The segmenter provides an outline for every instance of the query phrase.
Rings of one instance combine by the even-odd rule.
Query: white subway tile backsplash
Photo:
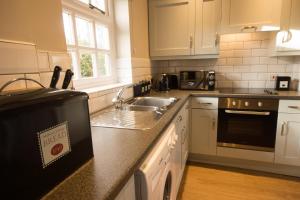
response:
[[[234,50],[233,52],[233,56],[236,57],[248,57],[252,55],[251,50],[247,50],[243,49],[245,50]]]
[[[224,58],[233,57],[233,51],[231,50],[221,50],[219,53],[220,58]]]
[[[277,64],[277,57],[260,57],[260,64]]]
[[[216,86],[218,87],[216,88],[232,88],[233,84],[232,85],[232,81],[218,81]]]
[[[259,57],[244,57],[243,60],[243,64],[250,65],[255,65],[260,63],[260,61]]]
[[[244,48],[247,49],[261,48],[261,41],[245,41],[244,44]]]
[[[227,58],[227,65],[239,65],[243,64],[243,59],[241,58]]]
[[[290,56],[292,57],[289,56],[287,57],[278,57],[278,64],[293,64],[294,62],[294,57]]]
[[[276,84],[275,86],[275,81],[266,81],[266,88],[275,88]]]
[[[8,82],[15,79],[20,78],[24,78],[24,75],[22,74],[18,74],[14,75],[0,75],[0,87],[1,87]],[[14,90],[18,90],[25,89],[26,87],[25,81],[23,80],[19,81],[17,81],[11,84],[4,89],[4,91]]]
[[[257,78],[258,74],[256,73],[242,73],[242,80],[257,80]]]
[[[268,66],[266,65],[251,65],[251,70],[249,71],[254,72],[268,72]]]
[[[270,73],[258,73],[257,80],[266,80],[264,81],[269,80],[270,80]]]
[[[285,71],[286,66],[284,65],[268,65],[268,72],[285,72],[286,70]]]
[[[237,49],[243,49],[244,47],[244,42],[229,42],[227,46],[227,49],[234,49],[232,50]]]
[[[241,80],[242,75],[240,74],[242,73],[226,73],[226,79],[229,80],[236,81],[237,80]]]
[[[247,81],[233,81],[232,86],[234,88],[249,88],[249,82]]]
[[[243,33],[239,34],[236,34],[235,40],[238,41],[248,41],[252,40],[252,34],[250,33]]]
[[[39,82],[40,82],[40,75],[38,74],[25,74],[25,77],[28,78],[35,80]],[[31,81],[26,81],[26,87],[29,88],[39,88],[42,87],[37,84]]]
[[[266,81],[249,81],[249,88],[265,88],[266,84]]]
[[[218,71],[221,72],[233,72],[233,66],[219,66],[219,67]]]
[[[268,54],[268,50],[266,49],[252,49],[252,56],[267,56]]]
[[[239,66],[234,66],[234,72],[249,72],[250,70],[250,66],[246,65],[241,65]]]

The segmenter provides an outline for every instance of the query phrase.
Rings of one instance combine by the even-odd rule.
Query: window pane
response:
[[[106,76],[110,74],[110,70],[109,55],[104,53],[99,52],[98,54],[97,52],[97,67],[98,75],[101,76]]]
[[[66,39],[66,43],[69,45],[73,45],[75,44],[73,28],[72,19],[72,17],[69,13],[63,12],[63,18],[64,30]]]
[[[105,0],[91,0],[91,4],[103,11],[106,11]]]
[[[71,68],[74,73],[74,75],[73,79],[77,79],[79,78],[78,73],[78,69],[77,56],[75,51],[73,50],[68,50],[69,53],[71,57],[72,62],[71,64]]]
[[[93,77],[93,57],[91,53],[83,53],[81,54],[80,55],[80,71],[81,77],[85,78],[88,77]]]
[[[76,26],[77,34],[78,44],[79,46],[90,47],[94,47],[93,32],[93,28],[92,23],[84,19],[77,17],[76,18]]]
[[[109,50],[110,49],[109,40],[109,32],[108,28],[102,25],[98,25],[97,23],[96,28],[96,34],[97,44],[97,48]]]

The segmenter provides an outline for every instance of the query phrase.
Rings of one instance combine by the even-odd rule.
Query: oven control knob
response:
[[[263,103],[262,102],[258,102],[258,107],[262,107],[263,105]]]
[[[249,106],[249,102],[246,101],[245,104],[246,108],[247,107]]]
[[[232,103],[233,106],[236,106],[236,102],[234,100]]]

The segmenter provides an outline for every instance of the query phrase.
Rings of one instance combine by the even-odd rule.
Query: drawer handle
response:
[[[288,108],[295,109],[300,109],[300,107],[298,106],[288,106]]]
[[[282,124],[281,131],[281,136],[285,136],[286,135],[285,132],[286,129],[285,129],[287,125],[287,122],[283,122]]]
[[[214,118],[212,121],[212,129],[215,130],[216,122],[216,120]]]
[[[198,104],[208,106],[208,105],[212,105],[213,104],[208,102],[202,103],[198,102]]]

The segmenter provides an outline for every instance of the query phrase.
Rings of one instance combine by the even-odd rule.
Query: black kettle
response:
[[[170,89],[169,86],[169,82],[167,74],[161,74],[161,75],[158,86],[159,91],[168,91]]]

